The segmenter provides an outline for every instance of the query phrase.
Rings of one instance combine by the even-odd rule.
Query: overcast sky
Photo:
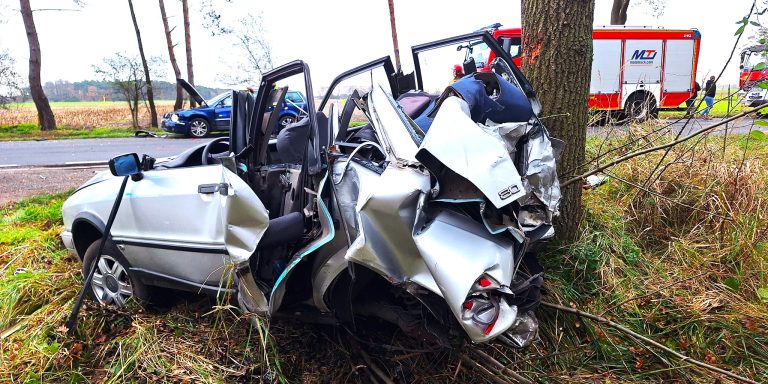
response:
[[[248,13],[262,14],[265,32],[272,47],[276,65],[295,59],[304,59],[311,68],[315,89],[327,84],[336,74],[372,59],[392,53],[387,0],[324,0],[259,1],[233,0],[231,4],[220,0],[212,0],[222,10],[225,21],[232,21]],[[60,79],[76,81],[96,78],[91,67],[116,52],[138,53],[127,2],[123,0],[86,0],[86,6],[77,12],[43,11],[34,14],[42,50],[42,77],[45,82]],[[395,0],[397,27],[404,70],[409,71],[412,67],[409,51],[411,45],[465,33],[496,22],[509,26],[520,26],[520,0],[486,1],[490,6],[482,7],[476,2],[470,7],[466,1],[442,0]],[[672,28],[699,28],[702,38],[698,78],[721,71],[735,40],[736,23],[749,11],[751,0],[669,0],[662,15],[658,16],[640,1],[634,0],[638,4],[630,8],[627,25],[651,25]],[[224,86],[219,80],[221,74],[227,72],[226,58],[234,54],[230,43],[219,37],[212,37],[203,27],[199,11],[201,0],[190,0],[192,19],[192,38],[196,83],[211,86]],[[24,77],[27,73],[28,48],[17,0],[0,0],[0,49],[8,49],[16,59],[18,70]],[[147,54],[168,57],[157,0],[133,0]],[[184,74],[183,32],[180,0],[164,0],[171,24],[177,26],[173,36],[178,45],[176,53]],[[594,25],[608,25],[612,0],[596,0]],[[66,0],[31,0],[33,8],[77,8]],[[738,82],[738,58],[734,58],[724,74],[720,85]],[[173,73],[169,64],[164,79],[171,79]],[[739,49],[748,43],[743,39]]]

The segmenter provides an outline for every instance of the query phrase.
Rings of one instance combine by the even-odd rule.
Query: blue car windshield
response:
[[[232,93],[228,91],[215,96],[212,98],[206,101],[206,104],[210,106],[214,106],[220,102],[223,99],[231,94]]]

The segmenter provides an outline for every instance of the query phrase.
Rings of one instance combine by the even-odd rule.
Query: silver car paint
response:
[[[149,171],[144,173],[142,180],[128,182],[122,203],[111,231],[113,240],[119,243],[125,243],[123,252],[132,267],[144,269],[199,283],[215,284],[220,280],[227,264],[243,262],[251,255],[268,224],[268,213],[251,189],[238,177],[220,165],[205,166]],[[78,191],[65,202],[63,209],[65,231],[71,232],[73,222],[76,217],[88,214],[98,217],[105,223],[122,179],[104,172],[93,179],[102,180]],[[196,191],[200,184],[228,183],[229,194],[225,196],[219,193],[201,194]],[[209,252],[195,252],[189,248],[205,250]],[[178,251],[172,248],[184,247]],[[211,250],[221,250],[212,254]]]
[[[496,132],[482,128],[469,117],[469,108],[466,102],[457,97],[448,97],[442,103],[427,135],[418,150],[429,153],[451,170],[469,180],[477,188],[498,208],[500,208],[525,195],[522,182],[504,141]]]

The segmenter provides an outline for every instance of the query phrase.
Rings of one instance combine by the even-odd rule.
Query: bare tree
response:
[[[172,31],[169,27],[168,19],[165,8],[164,2],[163,0],[159,0],[159,5],[165,34],[169,57],[169,60],[173,69],[175,78],[177,79],[181,77],[181,72],[176,59],[171,33]],[[178,110],[182,108],[183,102],[183,94],[181,85],[177,83],[176,86],[176,97],[174,105],[174,110]]]
[[[250,14],[236,22],[237,26],[228,32],[233,40],[232,46],[237,50],[234,57],[239,58],[232,61],[235,64],[230,64],[231,70],[221,80],[231,85],[248,84],[257,84],[260,80],[261,74],[273,68],[273,62],[271,54],[271,48],[268,42],[265,38],[265,34],[263,29],[261,16],[257,16]]]
[[[187,82],[192,85],[194,85],[194,77],[192,55],[191,37],[190,30],[189,13],[188,0],[182,0],[182,7],[184,23],[185,39],[186,56],[187,72]],[[195,102],[190,96],[190,106],[193,107],[197,104]]]
[[[47,98],[43,90],[41,82],[41,51],[38,36],[33,17],[33,12],[29,0],[20,0],[20,9],[26,32],[29,48],[29,73],[28,77],[31,96],[37,110],[38,116],[38,125],[42,131],[53,130],[56,128],[56,123],[55,118]]]
[[[4,51],[0,53],[0,107],[2,107],[13,101],[22,94],[20,83],[20,76],[15,70],[15,61],[8,52]]]
[[[564,140],[567,144],[557,164],[560,171],[577,168],[584,161],[588,112],[587,106],[592,59],[592,28],[594,9],[594,0],[524,0],[522,4],[522,22],[523,70],[535,89],[540,91],[539,95],[542,105],[542,115],[553,136]],[[581,183],[575,183],[561,190],[561,217],[558,224],[558,236],[565,240],[576,239],[582,212]],[[563,62],[562,57],[571,58]]]
[[[140,105],[146,98],[147,85],[144,70],[144,66],[140,58],[135,56],[129,56],[124,53],[116,53],[111,57],[105,58],[101,66],[93,66],[94,72],[102,77],[102,80],[111,82],[114,90],[118,92],[128,104],[131,114],[133,128],[139,128],[139,109]],[[148,67],[155,73],[162,71],[158,69],[163,63],[162,58],[152,57],[148,61]]]
[[[156,108],[154,102],[154,94],[152,85],[150,72],[144,52],[144,51],[139,28],[137,22],[133,5],[132,0],[128,0],[128,3],[137,39],[139,51],[144,73],[146,84],[146,94],[149,105],[151,124],[152,127],[158,127],[158,118]]]
[[[627,12],[631,2],[631,0],[613,0],[611,12],[611,25],[625,25],[627,21]],[[641,0],[639,1],[650,7],[652,11],[656,16],[660,16],[663,13],[665,5],[664,0]],[[638,3],[636,2],[632,4]]]

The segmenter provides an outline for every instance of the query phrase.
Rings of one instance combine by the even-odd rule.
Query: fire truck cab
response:
[[[768,90],[753,85],[761,81],[768,79],[768,68],[766,68],[766,55],[768,55],[768,45],[762,44],[745,48],[740,55],[740,68],[741,72],[739,82],[740,91],[742,103],[747,106],[753,107],[768,103]]]
[[[604,111],[621,111],[631,120],[644,120],[658,115],[659,109],[676,109],[695,93],[695,77],[699,52],[701,35],[697,29],[674,30],[651,27],[606,26],[593,29],[593,60],[590,87],[589,108]],[[515,62],[519,67],[522,51],[521,28],[495,29],[491,32],[496,40],[513,56]],[[466,60],[472,57],[480,71],[487,70],[495,57],[492,52],[488,53],[480,45],[467,48]]]

